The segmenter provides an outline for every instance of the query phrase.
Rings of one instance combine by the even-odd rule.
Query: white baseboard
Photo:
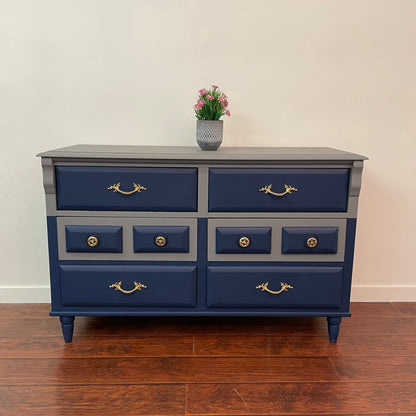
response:
[[[50,292],[50,288],[47,286],[0,286],[0,303],[51,303]]]
[[[352,287],[351,302],[416,302],[416,285],[379,286],[375,285],[369,286],[360,285]],[[50,288],[47,286],[0,286],[0,303],[50,303]]]

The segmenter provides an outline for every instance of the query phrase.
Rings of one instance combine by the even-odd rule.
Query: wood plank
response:
[[[270,355],[270,336],[266,335],[245,336],[239,335],[217,335],[211,336],[195,336],[194,341],[194,354],[197,356],[261,356]]]
[[[380,318],[373,317],[369,318],[344,318],[341,323],[339,339],[345,336],[376,336],[381,335],[400,336],[408,334],[416,334],[416,319],[404,317],[400,318]],[[326,320],[317,320],[314,321],[315,326],[314,331],[309,334],[312,335],[318,335],[325,336],[327,333],[327,327]]]
[[[10,319],[8,320],[0,320],[0,338],[10,338],[8,339],[24,338],[33,336],[39,326],[41,325],[42,321],[37,319]]]
[[[407,302],[397,302],[392,304],[402,313],[406,316],[409,316],[416,317],[416,302],[411,302],[413,303]]]
[[[40,415],[45,416],[50,415],[81,416],[108,416],[121,415],[125,416],[142,415],[160,415],[164,414],[175,415],[182,415],[186,412],[184,407],[185,399],[185,385],[166,385],[136,385],[114,386],[110,385],[100,386],[10,386],[0,387],[0,415],[5,416],[31,416]]]
[[[0,320],[19,319],[44,319],[48,317],[51,308],[50,304],[8,304],[4,303],[0,305]]]
[[[343,381],[416,381],[416,357],[393,357],[389,356],[387,357],[333,357],[329,359],[334,363],[335,368]]]
[[[402,414],[406,412],[412,414],[416,408],[416,382],[388,383],[305,383],[244,384],[194,384],[188,386],[186,404],[186,415],[309,415],[343,415],[347,413],[358,414],[367,414],[371,412],[378,415],[392,413]]]
[[[326,356],[330,357],[337,356],[390,356],[393,354],[396,356],[416,356],[416,336],[405,336],[401,337],[393,336],[367,336],[363,337],[349,336],[342,334],[335,345],[323,337],[312,336],[308,337],[289,336],[283,337],[271,337],[270,344],[270,354],[282,356]]]
[[[75,317],[74,340],[78,337],[105,336],[130,337],[137,337],[147,335],[171,336],[182,335],[247,335],[278,334],[282,335],[295,333],[299,335],[314,335],[322,333],[322,329],[319,325],[320,321],[326,326],[326,319],[314,317],[83,317]],[[58,317],[52,317],[42,321],[35,335],[41,337],[52,336],[57,337],[62,334]]]
[[[66,344],[61,336],[58,337],[35,337],[27,339],[0,339],[0,357],[7,358],[88,358],[109,357],[132,357],[189,356],[193,356],[193,337],[189,336],[178,337],[172,336],[168,339],[156,336],[150,337],[130,338],[108,337],[79,337],[73,343]]]
[[[394,304],[387,302],[355,302],[350,304],[350,311],[353,318],[374,316],[377,319],[381,317],[403,317],[404,315]]]
[[[375,336],[361,337],[341,336],[336,344],[331,343],[325,336],[271,336],[267,335],[247,336],[234,336],[218,335],[216,336],[195,336],[195,356],[268,356],[272,355],[285,356],[312,356],[321,357],[344,356],[390,356],[393,350],[396,356],[416,356],[416,336],[406,336],[402,337],[392,336]]]
[[[143,384],[154,383],[214,383],[297,381],[338,381],[339,377],[332,363],[326,358],[293,358],[289,360],[285,357],[190,357],[138,358],[120,358],[58,359],[13,359],[5,370],[0,381],[0,385],[23,385],[34,384],[38,385],[53,384],[67,385],[80,384],[127,384],[138,381]]]

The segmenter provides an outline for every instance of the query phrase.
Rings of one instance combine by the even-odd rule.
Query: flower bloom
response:
[[[204,95],[208,93],[208,92],[205,88],[200,90],[199,89],[199,94],[202,95]]]
[[[205,102],[205,101],[201,99],[197,101],[199,102],[197,103],[200,107],[204,106]]]
[[[212,88],[217,89],[218,89],[218,86],[216,85],[212,85]]]
[[[211,100],[215,99],[214,98],[212,95],[208,95],[207,94],[206,99]]]
[[[198,103],[194,105],[195,110],[199,110],[201,107]]]
[[[218,99],[218,101],[222,103],[223,101],[224,103],[224,99],[221,95]]]
[[[228,109],[225,114],[228,116],[230,116],[230,112]]]

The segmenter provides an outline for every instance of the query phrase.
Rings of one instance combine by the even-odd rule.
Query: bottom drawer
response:
[[[149,307],[155,306],[164,307],[194,307],[196,303],[196,266],[122,266],[92,265],[63,265],[59,267],[62,305],[67,306],[126,306]]]
[[[212,266],[207,269],[207,307],[212,308],[231,308],[235,307],[266,308],[340,308],[342,299],[342,281],[343,267],[287,267],[269,266],[265,267],[223,266]]]

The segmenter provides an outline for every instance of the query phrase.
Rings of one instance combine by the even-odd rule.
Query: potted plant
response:
[[[195,115],[197,119],[196,132],[197,142],[201,149],[206,150],[216,150],[221,145],[223,136],[223,120],[219,119],[224,115],[230,116],[230,112],[228,109],[228,101],[227,97],[216,85],[212,85],[210,89],[200,89],[197,103],[194,106]]]

